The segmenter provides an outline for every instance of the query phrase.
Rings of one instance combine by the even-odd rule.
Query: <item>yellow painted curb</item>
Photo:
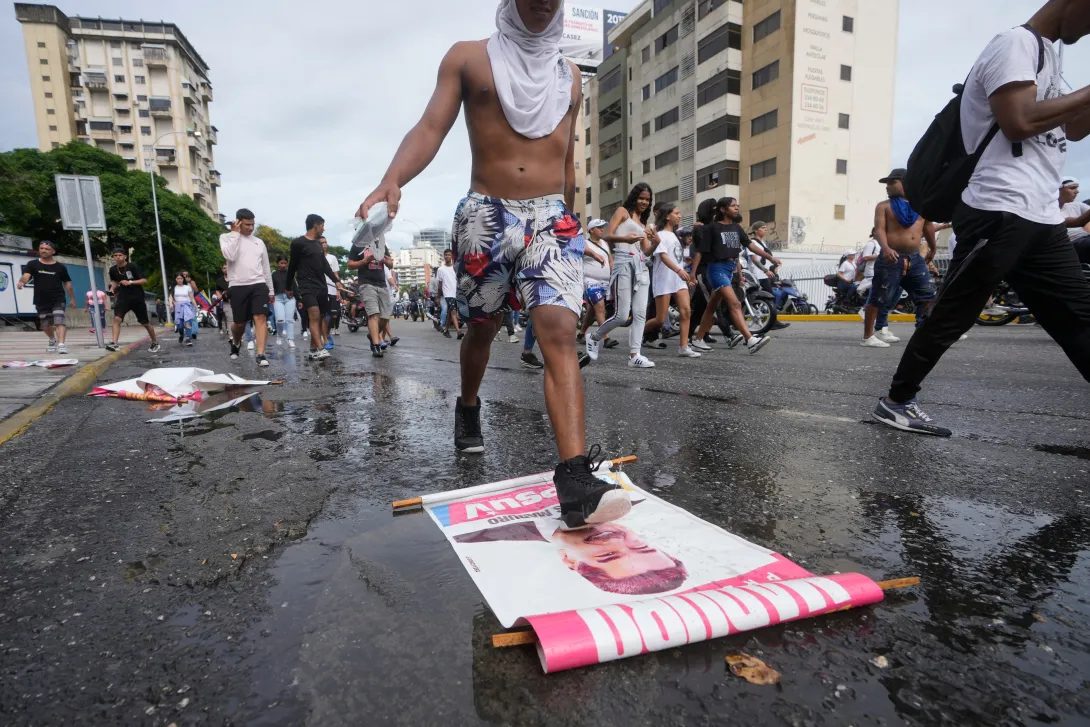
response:
[[[84,393],[90,389],[99,377],[117,360],[139,347],[150,338],[146,337],[87,364],[43,394],[37,401],[0,423],[0,446],[20,435],[27,430],[32,423],[46,414],[62,399],[68,396]]]
[[[849,314],[819,314],[815,315],[780,315],[776,320],[790,322],[851,322],[862,323],[862,319],[857,314],[853,315]],[[915,322],[915,316],[908,314],[891,314],[888,321],[895,322]]]

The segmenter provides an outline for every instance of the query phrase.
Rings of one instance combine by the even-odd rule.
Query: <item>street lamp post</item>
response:
[[[167,303],[169,299],[168,288],[168,281],[165,266],[165,260],[162,242],[157,202],[157,191],[154,176],[154,158],[148,160],[148,170],[152,189],[154,214],[163,288],[163,302],[167,309],[168,322],[173,323],[173,312]],[[171,131],[164,134],[155,139],[152,145],[152,155],[157,154],[155,147],[161,139],[174,134],[181,133],[189,134],[186,130],[180,131]],[[194,133],[195,138],[201,138],[201,132],[197,129]]]

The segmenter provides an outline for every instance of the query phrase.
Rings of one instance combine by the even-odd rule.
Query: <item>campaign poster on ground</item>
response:
[[[574,531],[560,530],[559,507],[551,473],[500,483],[492,492],[476,488],[469,494],[424,507],[442,530],[499,621],[506,627],[529,622],[536,632],[542,665],[549,672],[617,659],[882,600],[882,591],[872,580],[858,574],[816,577],[778,554],[740,538],[636,487],[624,473],[599,474],[628,489],[634,504],[630,513],[618,521]]]

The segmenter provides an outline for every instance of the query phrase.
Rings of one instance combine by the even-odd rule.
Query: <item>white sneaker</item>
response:
[[[250,340],[247,344],[246,349],[249,350],[254,350],[255,346],[255,342]]]
[[[68,354],[68,349],[67,345],[63,343],[59,343],[57,346],[57,353],[62,354]]]
[[[762,337],[753,335],[747,343],[747,347],[750,354],[755,354],[773,340],[767,336]]]
[[[860,344],[860,346],[864,347],[887,348],[891,345],[882,340],[875,335],[871,337],[863,340]]]
[[[963,334],[960,338],[959,340],[963,341],[968,339],[968,335],[967,334]]]
[[[701,354],[695,351],[690,347],[684,347],[678,349],[678,356],[688,358],[696,358],[701,356]]]
[[[288,344],[289,348],[294,349],[296,348],[296,344],[294,340],[292,339],[288,339]]]
[[[895,343],[900,341],[901,339],[893,334],[888,329],[884,328],[876,331],[874,335],[880,340],[887,343]]]
[[[510,343],[518,343],[522,340],[516,335],[512,334],[508,339],[509,344]]]
[[[57,341],[54,339],[50,339],[47,345],[46,351],[50,353],[56,352],[57,348]]]
[[[861,308],[858,312],[859,317],[860,316],[861,320],[865,321],[866,315],[865,311],[865,307]]]
[[[601,346],[601,342],[594,339],[592,335],[588,334],[585,338],[585,351],[592,361],[597,361]]]
[[[652,361],[641,354],[638,354],[630,359],[627,366],[634,368],[653,368],[656,366]]]
[[[695,339],[690,342],[690,348],[699,351],[712,351],[713,349],[708,344],[703,341],[698,339]]]
[[[514,327],[514,331],[517,333],[521,333],[525,330],[524,329],[521,325],[517,324]]]
[[[275,337],[276,339],[276,346],[281,347],[283,346],[283,335],[279,335]]]

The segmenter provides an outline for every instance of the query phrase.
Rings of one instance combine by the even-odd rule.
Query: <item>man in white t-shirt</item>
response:
[[[857,273],[856,278],[861,265],[863,272],[862,280],[857,283],[857,291],[862,297],[866,297],[873,281],[875,262],[881,254],[881,247],[875,236],[873,228],[870,237],[863,247],[856,261]]]
[[[440,298],[441,311],[440,316],[440,323],[442,332],[445,337],[450,338],[450,323],[452,321],[457,332],[457,337],[460,341],[464,336],[457,314],[457,277],[453,264],[453,252],[449,249],[444,252],[444,259],[443,264],[436,273]]]
[[[1066,177],[1062,183],[1059,195],[1059,203],[1069,238],[1074,242],[1085,238],[1090,237],[1090,206],[1084,202],[1077,201],[1079,190],[1079,181],[1073,177]]]
[[[340,262],[337,257],[328,251],[328,240],[322,235],[320,241],[325,258],[328,263],[333,276],[326,275],[325,279],[329,301],[329,337],[325,345],[326,350],[332,350],[334,345],[332,337],[339,334],[339,328],[341,313],[341,299],[338,287],[340,280],[339,276]]]
[[[904,351],[887,396],[879,401],[873,418],[897,429],[948,437],[952,431],[936,424],[915,402],[922,382],[948,348],[970,329],[1001,279],[1007,281],[1086,379],[1090,381],[1090,290],[1067,234],[1065,219],[1056,198],[1069,145],[1090,135],[1090,86],[1064,95],[1057,41],[1069,44],[1090,33],[1090,3],[1083,0],[1050,0],[1025,25],[999,33],[985,48],[966,79],[960,109],[961,131],[967,151],[974,151],[996,124],[1000,130],[984,149],[952,220],[958,243],[943,290]]]

